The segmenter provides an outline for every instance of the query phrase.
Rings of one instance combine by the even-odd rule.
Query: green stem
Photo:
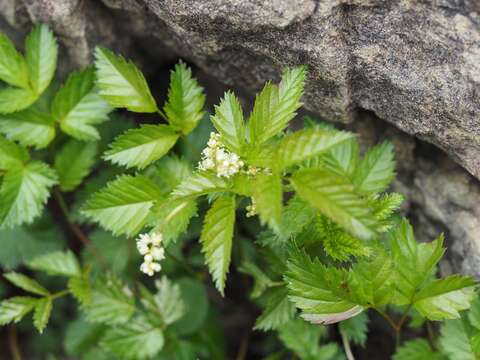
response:
[[[71,292],[67,289],[54,293],[50,295],[50,299],[53,300],[58,298],[69,294]]]
[[[157,108],[157,113],[167,122],[169,122],[167,117],[165,113],[162,110],[158,109]]]
[[[343,331],[340,331],[341,336],[344,349],[346,356],[348,360],[355,360],[354,356],[351,349],[349,341],[346,335]]]

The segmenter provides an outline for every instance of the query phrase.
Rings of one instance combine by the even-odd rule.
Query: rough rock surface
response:
[[[405,209],[417,224],[418,235],[423,239],[430,239],[445,230],[449,244],[449,261],[441,269],[447,273],[451,270],[480,275],[480,167],[480,2],[476,0],[101,0],[0,0],[0,12],[4,21],[22,33],[28,29],[31,22],[42,21],[50,24],[58,36],[71,61],[71,66],[84,66],[90,61],[93,46],[100,43],[134,58],[144,70],[154,74],[160,64],[169,63],[178,56],[187,58],[224,83],[240,87],[251,94],[266,80],[278,77],[283,67],[302,63],[309,66],[309,76],[305,99],[305,107],[326,119],[343,123],[362,134],[366,143],[390,139],[395,143],[399,160],[399,179],[395,185],[396,189],[408,195],[409,201]],[[477,178],[470,175],[436,148],[427,146],[406,133],[435,144]],[[0,29],[15,34],[0,21]]]

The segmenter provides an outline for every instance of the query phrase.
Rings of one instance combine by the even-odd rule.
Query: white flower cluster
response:
[[[256,203],[254,197],[252,197],[251,200],[251,205],[247,205],[246,207],[247,213],[246,212],[246,217],[252,217],[258,214],[256,206]]]
[[[228,151],[220,140],[220,134],[211,131],[209,142],[208,140],[207,146],[202,152],[202,159],[198,165],[198,170],[211,170],[215,171],[218,177],[224,177],[228,178],[238,173],[244,165],[244,163],[237,154]]]
[[[164,249],[161,244],[163,238],[162,234],[158,233],[153,233],[151,234],[140,234],[136,242],[137,248],[140,254],[144,256],[144,262],[141,264],[140,269],[142,272],[150,276],[153,276],[155,272],[159,272],[161,269],[160,261],[165,258],[165,253]]]

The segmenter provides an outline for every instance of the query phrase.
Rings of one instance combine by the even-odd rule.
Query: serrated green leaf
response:
[[[34,103],[37,98],[33,92],[29,89],[10,87],[6,87],[4,88],[0,88],[0,114],[10,114],[27,108]]]
[[[34,325],[39,332],[42,333],[46,326],[50,317],[52,309],[52,300],[48,297],[43,297],[45,298],[37,299],[36,301],[33,318]]]
[[[363,239],[372,239],[375,235],[375,229],[377,222],[367,204],[362,198],[355,193],[353,187],[349,181],[337,175],[321,169],[304,169],[293,174],[292,179],[292,183],[298,195],[311,205],[319,210],[346,230],[353,235]]]
[[[32,108],[19,112],[14,113],[7,115],[0,116],[0,132],[4,133],[8,139],[17,141],[24,146],[32,146],[38,149],[44,148],[49,145],[54,138],[56,133],[54,122],[50,115]]]
[[[78,276],[71,277],[68,282],[68,288],[73,297],[79,301],[81,305],[85,306],[89,306],[91,304],[92,296],[92,292],[89,280],[88,281],[87,275],[83,274]]]
[[[27,266],[32,269],[45,272],[50,275],[55,275],[68,277],[77,276],[81,275],[81,270],[78,261],[73,253],[69,250],[65,252],[60,251],[49,253],[35,258],[27,263]]]
[[[441,360],[445,358],[442,355],[436,352],[432,349],[427,341],[423,339],[414,339],[416,340],[407,341],[397,350],[392,359],[395,360]]]
[[[157,111],[157,106],[146,81],[142,73],[133,63],[126,60],[121,56],[116,55],[107,49],[98,46],[95,50],[95,63],[97,80],[97,84],[100,90],[100,95],[116,108],[126,108],[131,111],[135,112],[150,113]]]
[[[72,139],[65,143],[55,157],[54,166],[59,178],[59,183],[61,191],[71,191],[80,185],[85,177],[87,177],[95,163],[97,152],[97,144],[92,142],[88,143],[78,141]]]
[[[216,287],[223,296],[227,272],[230,264],[235,217],[235,197],[232,195],[223,195],[216,200],[206,214],[200,239],[202,246],[202,251],[205,256],[205,261],[213,278]]]
[[[175,241],[177,237],[186,231],[192,217],[196,215],[198,210],[196,202],[192,200],[167,200],[162,203],[159,202],[152,210],[152,219],[151,223],[154,227],[153,231],[162,233],[165,245],[167,245],[171,241]]]
[[[183,181],[176,187],[172,193],[173,198],[178,199],[192,199],[204,195],[212,193],[225,191],[228,187],[228,183],[227,180],[221,178],[212,173],[206,172],[197,172]]]
[[[4,177],[0,190],[0,198],[2,201],[0,204],[0,227],[12,228],[18,225],[31,223],[41,212],[49,196],[49,190],[57,182],[55,173],[47,164],[40,162],[31,162],[24,166],[21,165],[10,168]]]
[[[151,209],[158,200],[162,199],[162,195],[156,185],[148,178],[140,175],[136,176],[122,175],[97,192],[90,198],[84,206],[82,212],[91,219],[99,223],[106,229],[112,231],[115,235],[124,234],[128,236],[134,235],[140,231],[146,223]]]
[[[58,47],[56,40],[53,34],[46,25],[40,24],[35,26],[26,39],[25,44],[25,53],[29,76],[31,85],[34,92],[39,95],[45,90],[53,79],[57,63]]]
[[[282,202],[283,198],[282,179],[278,173],[275,172],[271,174],[257,174],[253,180],[254,192],[254,198],[257,210],[262,224],[268,224],[271,229],[280,234],[282,211]]]
[[[255,323],[254,329],[266,331],[279,329],[286,323],[294,318],[296,311],[295,307],[289,300],[287,294],[287,289],[283,287],[274,289],[270,292],[266,306],[263,312],[257,319]]]
[[[335,131],[331,131],[319,128],[310,128],[301,130],[285,136],[278,146],[276,155],[278,163],[276,164],[280,170],[302,162],[308,159],[319,155],[353,138],[353,134],[347,132]]]
[[[162,191],[166,194],[168,194],[185,179],[192,175],[192,168],[190,162],[185,159],[174,156],[165,156],[157,163],[146,170],[145,174],[161,187]]]
[[[92,322],[99,323],[103,323],[111,325],[127,323],[133,315],[135,311],[134,297],[128,287],[124,286],[118,278],[110,275],[106,277],[98,280],[92,289],[91,298],[91,302],[84,308],[87,319]]]
[[[422,284],[423,284],[431,277],[435,270],[435,266],[440,260],[444,254],[443,241],[443,236],[429,243],[418,243],[415,238],[412,227],[407,220],[403,220],[390,235],[390,241],[395,267],[395,281],[397,292],[395,298],[395,302],[400,305],[408,304],[412,302],[416,293]]]
[[[215,106],[215,114],[211,116],[211,120],[218,132],[220,133],[222,142],[229,150],[241,155],[245,142],[245,126],[241,104],[232,92],[226,91],[220,105]]]
[[[25,60],[21,54],[17,52],[13,44],[6,35],[0,32],[0,79],[11,85],[26,89],[29,87],[28,70]]]
[[[468,313],[468,318],[472,326],[479,330],[480,330],[480,297],[477,296],[472,303],[470,309]]]
[[[476,283],[474,279],[470,277],[457,275],[453,275],[442,279],[435,280],[425,286],[415,294],[413,303],[417,311],[430,320],[456,319],[460,317],[459,311],[467,309],[475,296],[474,287]]]
[[[300,319],[296,319],[291,321],[279,328],[278,333],[280,339],[285,345],[289,349],[295,353],[300,359],[305,360],[323,359],[327,360],[331,358],[326,356],[319,357],[320,345],[320,339],[325,335],[326,331],[324,327],[310,325]]]
[[[27,314],[33,309],[36,303],[37,299],[32,297],[14,297],[7,299],[0,302],[0,325],[5,325],[11,322],[18,322]]]
[[[179,136],[169,125],[144,125],[139,128],[129,130],[115,139],[115,141],[110,145],[110,149],[104,154],[104,159],[128,168],[135,167],[142,169],[163,156],[174,146]]]
[[[101,346],[107,350],[120,357],[127,360],[150,359],[162,349],[165,341],[162,330],[149,324],[143,317],[137,317],[128,323],[111,328],[106,331],[101,341]]]
[[[55,121],[59,122],[62,131],[79,140],[86,141],[98,140],[100,137],[98,130],[93,126],[108,120],[108,114],[112,111],[112,107],[98,94],[95,85],[95,73],[93,67],[89,67],[81,71],[70,74],[63,86],[59,90],[55,96],[52,103],[52,115]]]
[[[12,166],[18,165],[24,163],[29,159],[29,155],[27,150],[19,145],[13,142],[8,140],[2,136],[0,136],[0,170],[8,170]]]
[[[386,189],[395,176],[395,168],[394,151],[393,147],[390,143],[386,142],[369,149],[356,168],[354,175],[354,182],[358,191],[362,193],[377,193]]]
[[[146,288],[142,287],[140,289],[142,296],[141,300],[146,309],[153,312],[161,315],[161,323],[164,325],[169,325],[175,322],[183,316],[185,312],[185,305],[183,302],[179,285],[172,283],[165,275],[159,280],[155,281],[155,285],[157,289],[156,295],[152,295]]]
[[[288,270],[285,277],[288,283],[290,299],[296,306],[302,310],[302,317],[306,320],[315,324],[329,324],[338,322],[354,316],[362,312],[365,309],[349,296],[347,292],[348,288],[347,282],[349,273],[346,270],[328,267],[326,267],[317,259],[313,260],[304,252],[297,248],[292,251],[288,265]]]
[[[340,321],[339,327],[341,332],[346,336],[348,340],[360,346],[364,347],[367,339],[368,325],[369,320],[366,312],[363,312],[354,317],[341,322]]]
[[[296,115],[296,111],[301,105],[300,100],[303,94],[303,90],[305,75],[305,67],[298,67],[296,68],[288,69],[283,73],[282,80],[278,86],[267,83],[261,93],[257,95],[252,113],[249,118],[250,142],[256,145],[260,145],[285,129],[291,119]]]
[[[353,175],[359,160],[358,152],[359,153],[357,138],[352,138],[346,141],[345,141],[334,147],[326,153],[321,155],[321,161],[324,167],[330,171],[353,180]]]
[[[458,319],[454,320],[447,320],[443,322],[440,331],[439,343],[443,353],[451,360],[476,360],[480,354],[475,351],[469,335],[467,331],[467,327],[463,319]]]
[[[30,278],[23,274],[14,272],[4,274],[4,277],[16,286],[24,290],[38,295],[47,296],[49,295],[49,291],[40,284],[35,280]]]
[[[171,126],[184,134],[190,133],[197,125],[204,115],[203,109],[206,97],[203,93],[203,88],[199,86],[196,80],[192,76],[191,69],[186,66],[183,62],[180,62],[170,74],[170,84],[168,92],[168,100],[164,107],[164,111]]]

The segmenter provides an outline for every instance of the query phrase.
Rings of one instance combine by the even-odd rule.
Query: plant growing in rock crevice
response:
[[[33,278],[13,270],[4,275],[9,282],[32,295],[6,298],[0,305],[0,324],[16,323],[33,310],[33,324],[41,333],[46,328],[55,300],[71,294],[77,301],[82,320],[78,320],[86,339],[86,359],[115,356],[121,359],[170,358],[221,358],[224,354],[200,335],[209,328],[206,321],[208,302],[203,284],[197,280],[205,263],[219,293],[224,296],[234,249],[239,247],[234,266],[255,281],[250,297],[263,309],[253,328],[262,331],[275,330],[284,347],[303,359],[337,359],[343,356],[336,342],[328,342],[327,325],[340,322],[339,329],[347,357],[352,358],[350,343],[365,345],[369,308],[381,314],[394,329],[398,347],[401,343],[400,333],[410,315],[419,323],[460,318],[475,297],[475,280],[459,274],[437,279],[436,266],[444,254],[443,236],[429,243],[417,243],[411,225],[397,214],[404,196],[386,191],[395,176],[394,150],[388,142],[375,146],[361,156],[355,135],[307,118],[300,131],[287,130],[301,104],[306,68],[295,67],[285,70],[279,84],[268,83],[256,97],[251,114],[247,117],[234,93],[227,91],[209,119],[204,115],[205,95],[186,64],[180,62],[171,73],[168,100],[160,109],[142,73],[134,64],[104,48],[95,49],[95,66],[72,74],[58,90],[51,83],[56,65],[57,47],[52,33],[40,24],[27,39],[25,59],[5,36],[1,36],[0,79],[9,85],[0,90],[0,159],[3,178],[0,190],[0,222],[5,229],[32,223],[40,214],[52,188],[59,206],[73,234],[80,239],[91,254],[57,250],[29,258],[24,263],[36,279],[39,272],[65,278],[66,288],[54,292]],[[445,338],[463,336],[462,350],[477,355],[477,301],[467,316],[471,324],[452,336],[461,319],[442,324],[440,348],[436,339],[407,341],[398,349],[395,359],[441,357],[440,352],[454,359],[456,343]],[[158,121],[125,130],[119,117],[101,126],[115,107],[138,113],[158,113]],[[237,232],[252,226],[258,236],[248,241]],[[149,276],[165,272],[149,289]],[[8,98],[19,91],[30,94],[12,101]],[[108,167],[97,156],[102,149],[102,159],[123,169]],[[63,193],[74,192],[74,200],[67,201]],[[114,235],[94,229],[95,222]],[[84,350],[80,345],[71,352],[79,356]],[[189,256],[182,250],[188,246],[196,250]],[[130,265],[149,275],[143,278]],[[201,320],[195,317],[197,310],[203,312]],[[49,150],[30,153],[30,148]],[[117,254],[126,243],[126,253]],[[194,222],[199,215],[204,223]]]

